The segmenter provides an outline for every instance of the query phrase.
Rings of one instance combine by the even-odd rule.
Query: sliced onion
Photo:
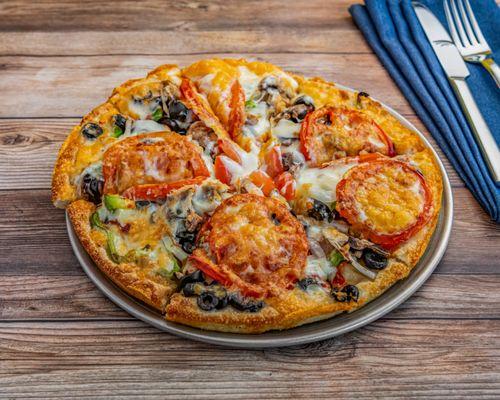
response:
[[[308,238],[309,245],[311,253],[311,254],[317,258],[326,258],[325,252],[324,251],[320,245],[316,240]]]
[[[183,262],[189,255],[185,252],[179,247],[173,243],[172,239],[168,236],[165,236],[162,238],[162,242],[165,248],[178,259]]]

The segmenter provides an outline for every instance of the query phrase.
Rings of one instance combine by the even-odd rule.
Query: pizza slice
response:
[[[132,194],[128,192],[123,196],[116,194],[104,194],[102,203],[98,206],[85,200],[78,200],[70,204],[67,210],[74,228],[83,246],[94,261],[105,274],[122,289],[163,313],[170,296],[177,290],[178,280],[176,275],[180,273],[182,264],[192,251],[195,237],[202,224],[228,194],[228,187],[213,179],[205,179],[201,182],[185,181],[171,183],[167,191],[167,184],[161,184],[162,191],[144,192]]]
[[[61,148],[53,175],[52,198],[55,206],[64,207],[71,201],[81,198],[94,202],[98,202],[103,183],[102,176],[102,156],[113,145],[134,136],[150,132],[173,131],[200,145],[203,157],[208,168],[212,170],[213,160],[217,151],[218,139],[228,137],[227,133],[211,110],[205,98],[199,94],[191,81],[181,77],[178,67],[171,65],[164,65],[151,72],[147,77],[128,81],[114,90],[107,103],[100,106],[84,117],[80,125],[75,127]]]
[[[202,228],[193,255],[189,258],[181,284],[181,292],[173,295],[167,309],[167,319],[209,329],[237,332],[261,332],[272,329],[283,329],[326,318],[341,312],[354,310],[377,297],[397,281],[407,276],[422,254],[434,229],[441,200],[439,172],[430,151],[396,159],[377,154],[361,156],[335,161],[322,167],[303,170],[297,181],[296,192],[292,203],[294,215],[281,201],[253,195],[237,195],[224,202]]]

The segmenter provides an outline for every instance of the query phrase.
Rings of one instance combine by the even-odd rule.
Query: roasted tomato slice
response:
[[[237,141],[241,133],[242,128],[245,122],[245,95],[242,87],[238,80],[235,80],[231,87],[229,104],[230,106],[230,111],[228,121],[228,128],[229,134],[232,139]]]
[[[222,125],[216,115],[212,112],[208,102],[198,91],[194,83],[190,80],[184,77],[180,86],[180,90],[182,97],[188,108],[192,110],[200,120],[204,122],[206,126],[212,128],[218,136],[226,137],[228,136],[227,132]]]
[[[394,248],[406,241],[418,232],[429,219],[432,212],[432,194],[423,176],[408,164],[397,160],[385,158],[376,158],[372,161],[362,163],[348,171],[336,187],[336,209],[354,228],[362,233],[370,240],[388,249]]]
[[[262,192],[265,196],[269,196],[273,189],[275,189],[275,185],[271,177],[261,170],[257,170],[252,172],[249,176],[250,181],[260,188]]]
[[[202,176],[170,183],[158,184],[153,184],[139,185],[129,188],[123,192],[123,197],[135,200],[150,200],[152,201],[165,198],[169,193],[184,186],[200,184],[208,177]]]
[[[240,164],[241,164],[242,160],[239,151],[236,144],[229,140],[221,139],[218,142],[219,149],[226,155],[234,161]],[[239,150],[242,151],[244,150]]]
[[[205,273],[225,286],[240,290],[244,295],[256,297],[269,295],[278,290],[285,290],[291,287],[304,273],[308,251],[307,238],[301,223],[288,211],[287,207],[277,200],[251,194],[238,194],[224,201],[217,209],[201,230],[198,237],[198,247],[191,257]]]
[[[296,186],[296,182],[292,174],[288,172],[284,172],[276,177],[274,181],[276,186],[282,196],[288,201],[292,200],[295,196]]]
[[[224,156],[217,156],[214,164],[215,176],[218,180],[227,185],[231,185],[232,176],[224,160]]]
[[[104,193],[120,193],[133,186],[148,184],[169,183],[201,176],[210,176],[210,172],[201,156],[201,152],[199,148],[185,137],[173,132],[158,132],[139,135],[122,140],[111,147],[103,154],[103,161]]]
[[[279,175],[284,171],[280,146],[274,146],[267,152],[264,158],[265,166],[265,171],[270,177],[274,178]]]
[[[373,153],[377,152],[391,157],[395,155],[393,143],[384,131],[369,117],[360,111],[326,106],[308,114],[302,124],[300,132],[300,148],[305,157],[314,166],[319,166],[324,163],[339,158],[358,155],[362,153]]]

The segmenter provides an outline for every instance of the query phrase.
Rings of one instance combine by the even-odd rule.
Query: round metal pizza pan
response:
[[[438,162],[443,178],[443,193],[442,206],[437,226],[433,236],[424,255],[406,279],[398,282],[379,297],[363,307],[348,314],[341,314],[329,319],[312,323],[283,331],[273,331],[256,335],[213,332],[185,326],[167,321],[161,314],[125,293],[108,279],[93,262],[80,243],[66,214],[66,222],[68,233],[73,250],[84,271],[99,289],[113,302],[133,316],[157,328],[182,337],[214,344],[242,348],[258,348],[288,346],[308,343],[334,337],[357,329],[383,316],[405,301],[426,281],[440,261],[446,249],[450,235],[453,215],[453,202],[450,182],[442,163],[426,138],[407,120],[391,108],[383,105],[389,112],[410,129],[418,133],[424,142],[433,152]],[[338,87],[348,90],[352,89],[337,85]]]

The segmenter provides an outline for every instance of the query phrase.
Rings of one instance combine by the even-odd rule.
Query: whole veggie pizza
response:
[[[62,146],[53,174],[52,197],[55,206],[66,209],[79,239],[96,264],[120,288],[163,313],[167,320],[205,329],[230,332],[253,333],[294,327],[357,309],[377,297],[398,280],[405,278],[421,257],[435,228],[441,204],[442,180],[437,162],[422,140],[365,93],[345,91],[319,78],[308,78],[285,72],[270,63],[228,59],[202,60],[182,69],[174,65],[162,65],[143,78],[128,81],[114,90],[107,102],[94,109],[74,128]]]

